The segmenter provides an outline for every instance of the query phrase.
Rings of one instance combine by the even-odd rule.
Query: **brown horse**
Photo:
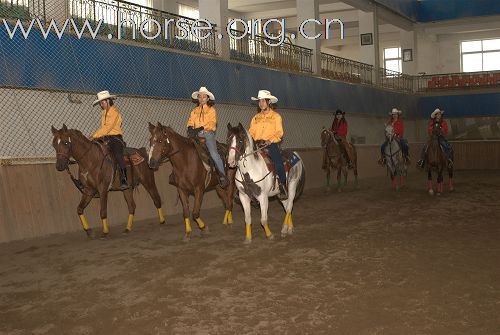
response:
[[[321,133],[321,145],[324,149],[323,162],[323,169],[326,170],[326,185],[328,192],[330,189],[330,169],[337,170],[337,188],[338,192],[342,192],[342,188],[347,183],[348,167],[347,160],[342,153],[338,142],[333,133],[329,130],[324,128]],[[358,184],[357,157],[357,152],[354,145],[352,146],[353,156],[353,169],[356,187]],[[341,174],[345,177],[341,181]]]
[[[120,181],[117,176],[117,171],[114,167],[114,162],[109,156],[104,154],[100,146],[87,138],[79,130],[69,129],[64,125],[59,131],[52,126],[53,142],[57,157],[55,168],[59,171],[69,170],[70,157],[74,159],[79,169],[79,180],[81,184],[82,197],[77,209],[78,214],[84,230],[89,237],[93,237],[93,233],[84,215],[84,210],[95,196],[100,198],[100,215],[103,229],[102,234],[103,239],[108,236],[109,230],[107,219],[107,200],[109,191],[119,191]],[[154,171],[147,166],[147,152],[145,148],[141,148],[136,151],[145,159],[140,164],[127,168],[129,184],[135,187],[141,183],[150,195],[157,209],[161,225],[165,222],[161,207],[161,200],[155,182]],[[128,222],[125,230],[126,234],[131,231],[136,205],[133,198],[133,188],[122,191],[127,204],[129,212]]]
[[[217,193],[222,200],[226,210],[223,222],[224,225],[233,224],[232,212],[234,189],[234,182],[235,170],[226,168],[226,173],[230,184],[224,190],[219,186],[217,176],[213,173],[207,172],[196,148],[192,140],[182,136],[174,131],[171,127],[162,125],[158,122],[157,127],[149,122],[149,130],[151,134],[150,143],[150,148],[148,161],[151,168],[158,169],[161,162],[168,159],[171,163],[173,168],[169,183],[177,187],[178,192],[183,208],[183,214],[185,225],[185,240],[189,240],[192,229],[191,229],[189,205],[189,195],[193,195],[195,200],[192,215],[193,219],[202,231],[207,231],[207,226],[200,217],[200,210],[204,194],[207,191],[215,189]],[[224,147],[224,151],[227,152],[227,146],[219,144]]]
[[[436,192],[439,196],[443,191],[443,172],[445,168],[448,170],[449,180],[449,190],[452,191],[454,190],[453,181],[453,167],[448,165],[448,160],[446,155],[443,151],[440,145],[439,140],[439,136],[441,136],[441,129],[438,127],[434,127],[432,133],[431,137],[428,143],[427,150],[426,161],[426,167],[428,174],[428,193],[432,195],[434,194],[432,176],[432,172],[433,170],[437,171],[437,188]]]

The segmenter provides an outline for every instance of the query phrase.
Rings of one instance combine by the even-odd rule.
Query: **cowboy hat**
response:
[[[340,115],[338,114],[345,115],[345,112],[341,111],[343,110],[337,109],[335,113],[335,115]]]
[[[402,113],[402,111],[397,109],[398,108],[393,108],[391,112],[390,111],[389,115],[394,115],[396,114],[401,115]]]
[[[431,118],[435,118],[438,113],[439,113],[443,114],[444,112],[444,110],[439,110],[441,109],[437,108],[432,112],[431,117]]]
[[[260,90],[259,89],[257,98],[253,97],[250,98],[255,101],[262,99],[269,99],[273,104],[277,102],[278,100],[275,96],[271,95],[270,91],[266,90]]]
[[[209,98],[211,100],[215,100],[215,96],[205,87],[199,87],[201,88],[197,91],[193,92],[191,96],[192,96],[193,99],[198,99],[198,95],[201,93],[202,94],[206,94]]]
[[[108,99],[116,99],[116,95],[110,95],[109,91],[105,90],[97,93],[97,101],[96,99],[93,103],[93,107],[94,106],[101,101]]]

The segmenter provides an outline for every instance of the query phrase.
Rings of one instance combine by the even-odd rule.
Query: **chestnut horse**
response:
[[[321,135],[321,145],[324,150],[323,159],[323,164],[322,168],[326,171],[326,185],[328,192],[330,189],[330,170],[337,170],[337,188],[338,192],[342,192],[342,187],[346,185],[348,173],[348,166],[347,161],[340,149],[339,144],[334,135],[329,129],[323,128]],[[357,152],[355,146],[352,146],[353,156],[353,168],[355,181],[355,185],[358,185],[357,156]],[[343,173],[343,179],[340,178]]]
[[[94,197],[99,197],[100,203],[100,215],[102,223],[102,238],[108,237],[109,227],[107,221],[107,200],[109,191],[119,191],[120,181],[116,176],[118,171],[114,167],[114,160],[104,154],[100,146],[87,138],[79,131],[75,129],[69,129],[64,125],[59,131],[52,126],[53,140],[53,146],[56,151],[56,169],[60,171],[69,170],[70,157],[74,159],[79,169],[79,180],[81,184],[82,197],[77,210],[82,226],[88,237],[93,238],[93,233],[84,215],[85,209]],[[154,171],[147,166],[147,152],[145,148],[141,148],[136,151],[145,159],[140,163],[132,167],[127,166],[129,184],[135,186],[142,184],[150,195],[157,210],[162,225],[165,221],[161,207],[161,200],[155,182]],[[131,231],[136,205],[133,198],[133,187],[122,192],[127,203],[129,213],[128,222],[125,230],[126,234]]]
[[[441,129],[438,127],[434,127],[427,148],[427,153],[425,161],[428,175],[428,193],[432,196],[434,193],[432,175],[433,170],[437,172],[437,187],[436,192],[439,196],[443,191],[443,172],[446,168],[448,170],[449,180],[449,190],[452,191],[454,190],[453,181],[453,166],[448,166],[448,160],[446,155],[441,147],[439,143],[439,136],[442,136]]]
[[[177,133],[169,126],[164,126],[159,121],[156,127],[149,122],[149,130],[151,134],[148,161],[150,167],[157,170],[162,161],[167,160],[171,162],[173,170],[169,183],[177,187],[178,194],[183,207],[183,214],[185,226],[185,234],[184,239],[189,240],[192,230],[190,221],[189,198],[189,194],[194,196],[194,205],[192,213],[193,220],[197,223],[201,231],[208,231],[207,226],[200,217],[200,210],[205,192],[215,189],[217,193],[222,200],[225,207],[225,215],[223,221],[223,225],[229,225],[233,223],[232,213],[234,186],[234,180],[235,170],[226,168],[226,172],[229,183],[226,189],[222,189],[219,185],[217,176],[213,173],[206,170],[193,141]]]

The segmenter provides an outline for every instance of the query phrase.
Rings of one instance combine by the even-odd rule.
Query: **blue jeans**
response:
[[[280,184],[285,185],[286,183],[286,176],[283,162],[279,148],[277,144],[273,143],[267,147],[267,149],[275,167],[279,180]]]
[[[216,140],[215,136],[215,132],[205,132],[201,134],[198,135],[201,137],[205,138],[206,141],[206,145],[209,151],[211,157],[215,163],[216,166],[220,173],[224,176],[225,176],[225,172],[223,163],[221,158],[217,150]]]

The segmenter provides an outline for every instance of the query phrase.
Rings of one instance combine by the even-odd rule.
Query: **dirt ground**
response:
[[[296,232],[292,237],[281,239],[279,232],[284,215],[275,200],[270,207],[270,226],[277,238],[267,241],[258,221],[259,213],[254,209],[253,244],[243,245],[244,227],[241,208],[234,210],[235,223],[231,229],[222,226],[223,209],[201,212],[212,233],[202,237],[196,229],[190,242],[182,242],[183,222],[180,216],[169,216],[165,227],[153,222],[137,222],[131,235],[120,235],[125,223],[112,227],[110,241],[87,240],[83,232],[0,245],[0,334],[368,334],[500,334],[500,174],[496,172],[457,172],[455,192],[432,197],[425,192],[425,174],[412,175],[407,188],[397,192],[391,190],[387,179],[362,180],[357,191],[351,185],[342,193],[319,190],[309,191],[297,202],[294,217]]]

